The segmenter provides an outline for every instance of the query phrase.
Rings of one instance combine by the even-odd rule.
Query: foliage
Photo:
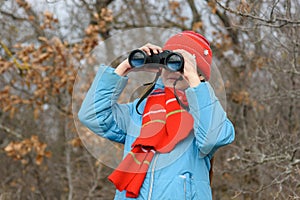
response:
[[[15,142],[15,141],[10,142],[4,149],[7,155],[17,160],[21,160],[21,163],[25,165],[29,162],[27,158],[32,151],[36,154],[35,159],[35,164],[40,165],[42,164],[44,157],[48,157],[47,158],[51,157],[51,152],[45,151],[47,144],[45,143],[40,142],[37,136],[32,135],[30,139],[25,139],[19,142],[20,141]]]

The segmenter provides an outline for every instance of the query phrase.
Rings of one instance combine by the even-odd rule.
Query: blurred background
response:
[[[212,189],[214,199],[219,200],[236,199],[241,200],[300,199],[300,56],[300,0],[175,0],[171,1],[135,0],[0,0],[0,172],[0,199],[101,199],[108,200],[114,197],[114,186],[106,179],[112,170],[93,156],[82,143],[75,126],[76,113],[72,112],[72,96],[74,83],[79,69],[83,69],[88,84],[80,84],[80,89],[76,88],[77,97],[83,99],[96,70],[85,70],[85,64],[90,62],[90,52],[104,40],[130,29],[147,27],[166,28],[176,31],[193,30],[202,34],[209,39],[214,55],[214,62],[221,74],[226,92],[226,110],[235,127],[236,137],[234,143],[219,150],[216,154]],[[117,61],[111,65],[117,66]],[[108,49],[108,53],[114,50]]]

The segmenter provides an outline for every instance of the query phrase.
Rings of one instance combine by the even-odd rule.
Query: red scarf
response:
[[[115,184],[116,188],[120,191],[126,190],[126,197],[137,198],[152,159],[156,151],[160,153],[167,153],[173,150],[176,144],[188,136],[193,127],[193,118],[187,111],[182,108],[176,99],[172,89],[170,88],[165,88],[165,91],[161,90],[156,90],[148,97],[143,115],[141,132],[139,136],[132,145],[132,149],[118,167],[108,178],[112,182]],[[177,94],[183,103],[187,102],[183,92],[177,90]]]

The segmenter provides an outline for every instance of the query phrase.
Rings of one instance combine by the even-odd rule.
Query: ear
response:
[[[205,77],[200,74],[199,77],[201,82],[205,82]]]
[[[198,65],[197,67],[197,72],[199,76],[201,82],[205,82],[205,77],[203,76],[202,75],[200,71]]]

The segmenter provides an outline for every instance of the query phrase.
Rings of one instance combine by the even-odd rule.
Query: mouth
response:
[[[167,79],[171,82],[179,81],[178,82],[180,81],[180,77],[171,77]],[[178,79],[179,79],[179,80],[178,81]]]
[[[168,79],[172,80],[176,80],[180,78],[181,77],[168,77]]]

